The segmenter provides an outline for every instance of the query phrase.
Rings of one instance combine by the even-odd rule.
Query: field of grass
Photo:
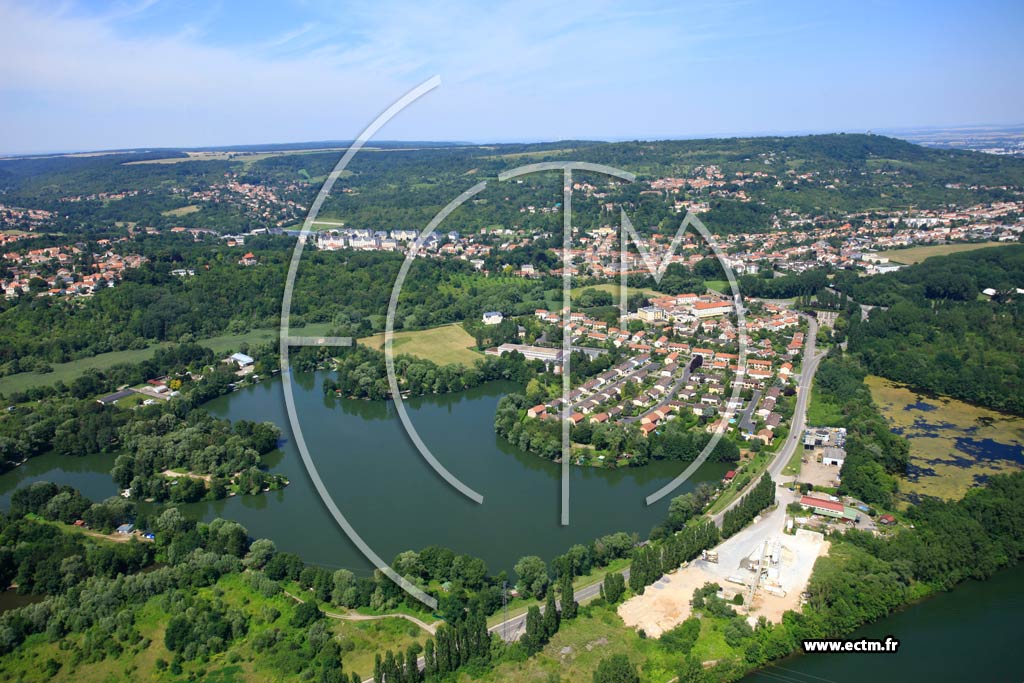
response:
[[[704,282],[707,288],[720,293],[731,293],[731,288],[727,280],[708,280]]]
[[[590,681],[601,660],[616,654],[624,654],[637,665],[642,683],[665,683],[674,679],[681,656],[666,650],[656,639],[642,638],[638,633],[624,625],[614,606],[597,603],[580,609],[580,617],[570,622],[564,622],[559,631],[542,651],[527,661],[509,661],[498,664],[494,670],[476,679],[465,673],[456,679],[461,683],[475,680],[516,683],[545,683],[549,681]],[[724,619],[704,618],[701,623],[701,633],[692,654],[701,661],[708,662],[738,655],[724,640]]]
[[[774,450],[764,449],[744,464],[744,473],[750,473],[750,478],[745,485],[737,485],[739,478],[728,484],[719,496],[711,505],[706,512],[710,515],[717,514],[741,494],[747,486],[753,485],[767,468],[775,454]],[[776,442],[776,448],[784,440],[779,438]]]
[[[332,151],[342,151],[343,147],[330,147],[326,148],[302,150],[284,150],[268,152],[215,151],[186,152],[187,156],[183,157],[170,157],[127,162],[123,165],[158,164],[162,165],[173,164],[195,161],[242,161],[247,166],[262,160],[276,157]]]
[[[820,393],[816,387],[812,387],[812,392],[807,411],[806,422],[808,426],[818,427],[823,426],[838,426],[843,418],[842,407],[838,405],[821,400]]]
[[[575,151],[575,148],[559,148],[557,149],[550,149],[513,153],[490,155],[482,158],[493,159],[503,159],[507,160],[528,159],[563,154],[567,152]]]
[[[790,459],[784,467],[782,471],[782,475],[792,476],[796,476],[800,474],[804,450],[801,446],[795,449],[793,454]]]
[[[554,681],[590,681],[600,661],[613,654],[627,654],[632,662],[639,664],[644,660],[644,643],[635,632],[625,626],[612,607],[604,606],[582,609],[579,617],[571,622],[565,623],[544,649],[530,660],[519,662],[503,662],[479,679],[475,679],[465,674],[457,678],[460,683],[472,680],[478,680],[506,683],[518,683]],[[672,675],[664,675],[658,679],[645,676],[643,680],[665,683]]]
[[[0,394],[8,395],[14,392],[23,391],[32,386],[51,385],[61,381],[68,383],[91,369],[104,370],[121,363],[137,363],[150,358],[158,347],[170,345],[165,342],[142,349],[135,349],[105,353],[87,358],[52,365],[53,371],[48,373],[20,373],[0,378]],[[226,354],[230,351],[236,351],[243,342],[250,345],[263,344],[279,339],[279,328],[258,328],[241,334],[230,334],[204,339],[196,340],[199,344],[209,347],[217,354]],[[330,324],[320,323],[294,329],[292,333],[307,336],[323,335],[329,331]]]
[[[994,242],[987,242],[983,243],[960,243],[912,247],[904,249],[897,249],[881,252],[880,255],[887,257],[894,262],[909,265],[918,263],[932,256],[942,256],[956,253],[1000,246],[1006,246],[1006,243]]]
[[[571,295],[574,299],[580,295],[584,290],[598,290],[608,292],[611,294],[616,305],[619,303],[620,285],[616,283],[604,283],[604,284],[576,287],[571,290]],[[649,297],[653,297],[662,296],[662,293],[650,288],[646,288],[628,287],[629,294],[642,293]],[[548,300],[560,305],[562,295],[561,290],[550,290],[548,293]]]
[[[182,216],[191,214],[200,211],[203,207],[196,205],[187,205],[182,207],[161,212],[161,215],[168,216]]]
[[[61,381],[68,383],[90,369],[104,370],[120,363],[137,363],[151,357],[156,346],[146,348],[104,353],[89,358],[52,365],[53,371],[48,373],[20,373],[0,378],[0,393],[6,395],[25,390],[32,386],[51,385]]]
[[[406,354],[425,359],[440,365],[452,363],[470,367],[475,361],[483,358],[482,354],[471,349],[477,343],[459,324],[453,324],[440,327],[416,331],[395,332],[392,347],[396,354]],[[372,348],[383,349],[384,343],[384,333],[358,339],[360,343]]]

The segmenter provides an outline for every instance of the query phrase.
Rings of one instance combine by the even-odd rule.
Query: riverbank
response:
[[[1016,683],[1024,678],[1024,658],[1018,654],[1019,625],[1024,619],[1024,566],[1020,565],[1000,572],[986,581],[969,581],[948,592],[939,593],[908,605],[882,619],[857,629],[848,635],[849,639],[894,637],[900,640],[898,654],[829,653],[795,654],[744,677],[743,683],[776,683],[780,680],[826,680],[832,683],[862,683],[866,681],[907,681],[924,680],[936,683],[976,680]]]

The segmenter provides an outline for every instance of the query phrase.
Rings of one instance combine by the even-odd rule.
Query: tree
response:
[[[537,556],[525,556],[515,564],[514,570],[519,579],[516,586],[523,595],[531,595],[537,599],[543,598],[547,590],[549,579],[547,566],[543,559]]]
[[[525,632],[521,640],[522,644],[528,655],[532,655],[539,651],[546,642],[543,618],[538,607],[534,605],[529,608],[527,614],[526,619]]]
[[[560,589],[561,597],[562,616],[564,619],[571,620],[577,616],[578,610],[578,604],[575,599],[573,582],[571,576],[566,574],[562,576]]]
[[[249,550],[243,561],[246,566],[255,569],[262,569],[270,560],[276,552],[276,546],[272,540],[268,539],[257,539],[250,545]]]
[[[689,655],[683,660],[677,674],[679,683],[705,683],[708,679],[702,664],[696,657]]]
[[[560,625],[560,616],[553,590],[549,590],[547,594],[543,616],[543,627],[546,642],[557,633]]]
[[[616,654],[601,660],[593,676],[594,683],[640,683],[640,678],[636,666],[630,662],[629,658],[624,654]]]
[[[610,604],[617,604],[621,599],[625,591],[625,579],[622,573],[618,572],[609,572],[605,577],[600,590],[602,598]]]
[[[297,606],[293,615],[289,622],[292,627],[299,628],[304,628],[323,617],[323,613],[312,599],[305,602],[301,603]]]

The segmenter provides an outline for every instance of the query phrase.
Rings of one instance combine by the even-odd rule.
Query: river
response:
[[[858,629],[850,638],[883,639],[890,635],[901,641],[897,654],[858,653],[795,655],[744,678],[742,683],[863,683],[867,681],[927,681],[934,683],[969,681],[1018,683],[1024,679],[1024,659],[1019,651],[1020,624],[1024,621],[1024,566],[1020,565],[999,573],[987,581],[967,581],[953,590],[912,605],[884,619]]]
[[[492,572],[510,571],[519,557],[534,553],[549,560],[575,543],[586,543],[601,535],[623,530],[645,534],[666,515],[668,500],[647,508],[643,499],[683,469],[684,463],[656,463],[640,468],[617,470],[572,468],[570,526],[559,523],[559,465],[516,450],[493,432],[493,419],[498,399],[519,386],[506,382],[496,382],[451,395],[424,397],[407,400],[408,411],[422,438],[445,467],[485,497],[480,506],[454,491],[425,463],[406,436],[392,403],[349,400],[322,395],[320,375],[297,375],[294,395],[308,447],[336,503],[367,543],[388,561],[401,551],[436,544],[484,558]],[[186,514],[206,521],[219,516],[241,522],[254,537],[272,538],[279,549],[298,553],[308,562],[331,568],[345,567],[363,573],[371,567],[340,529],[320,502],[292,441],[286,437],[281,449],[266,457],[269,470],[287,475],[292,484],[280,492],[178,506]],[[113,461],[112,455],[70,459],[48,453],[0,477],[0,506],[7,507],[10,493],[19,485],[42,479],[74,485],[95,500],[116,494],[116,488],[107,473]],[[276,378],[210,401],[204,408],[217,417],[275,422],[289,436],[281,383]],[[690,490],[700,481],[718,482],[730,466],[709,462],[678,493]]]

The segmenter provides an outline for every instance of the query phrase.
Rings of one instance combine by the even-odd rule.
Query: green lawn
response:
[[[731,288],[727,280],[709,280],[704,282],[707,288],[720,293],[731,293]]]
[[[840,424],[844,417],[841,406],[821,400],[818,389],[812,386],[812,392],[807,411],[806,422],[807,426],[811,427],[828,426],[836,426]]]
[[[181,207],[161,212],[161,215],[175,217],[186,215],[200,211],[203,207],[195,205],[188,205]]]
[[[788,462],[782,471],[782,475],[798,476],[801,470],[802,458],[805,450],[801,447],[795,449],[793,454]]]
[[[458,323],[424,330],[395,332],[392,347],[395,354],[406,354],[429,360],[439,365],[454,364],[470,366],[484,357],[481,353],[472,349],[477,342]],[[359,339],[360,343],[372,348],[384,349],[384,333],[371,336]]]
[[[575,300],[584,290],[598,290],[608,292],[612,295],[614,302],[618,305],[621,286],[617,283],[604,283],[604,284],[576,287],[571,290],[571,295]],[[649,297],[654,297],[663,296],[663,293],[650,288],[646,288],[628,287],[629,294],[642,293]],[[560,306],[562,293],[561,290],[550,290],[548,293],[548,300],[557,302]]]
[[[600,661],[614,654],[625,654],[637,666],[642,683],[666,683],[675,677],[681,656],[666,650],[657,639],[642,638],[633,629],[626,627],[617,613],[615,606],[596,603],[591,606],[581,608],[580,617],[570,622],[564,622],[558,632],[539,654],[527,661],[506,661],[500,663],[493,669],[477,679],[463,673],[456,679],[461,683],[476,680],[515,683],[542,683],[548,681],[590,681]],[[725,642],[723,630],[726,620],[705,617],[702,621],[700,636],[693,650],[695,657],[706,662],[731,657],[737,653]]]

